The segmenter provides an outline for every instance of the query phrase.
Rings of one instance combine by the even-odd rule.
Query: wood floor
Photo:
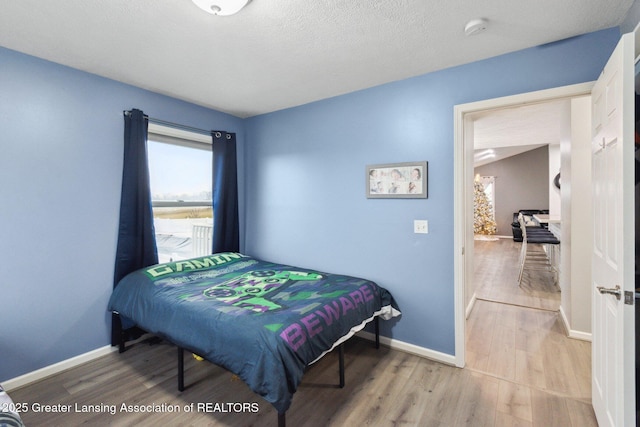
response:
[[[496,241],[476,240],[474,247],[475,281],[477,297],[485,300],[553,311],[558,311],[560,306],[560,294],[558,286],[554,282],[552,274],[544,271],[533,271],[525,270],[521,286],[517,285],[519,255],[521,244],[510,239],[500,239]]]
[[[376,350],[370,342],[355,337],[345,344],[346,387],[339,389],[337,355],[329,354],[308,370],[287,414],[287,426],[396,426],[565,426],[585,427],[597,425],[590,404],[590,344],[565,337],[556,312],[479,300],[467,323],[467,368],[460,369],[384,347]],[[114,353],[10,393],[15,402],[45,405],[70,405],[71,413],[55,413],[50,410],[67,406],[55,406],[39,413],[32,411],[22,414],[26,426],[81,425],[147,426],[166,425],[202,426],[277,426],[275,410],[232,374],[208,363],[186,358],[185,392],[177,392],[176,348],[166,343],[151,345],[143,342],[133,346],[123,354]],[[154,405],[160,410],[154,413],[128,412],[123,406]],[[87,409],[98,409],[98,412],[81,412],[85,404]],[[500,280],[501,272],[496,270],[493,280]]]

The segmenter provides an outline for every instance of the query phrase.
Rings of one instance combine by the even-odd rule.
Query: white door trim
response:
[[[464,140],[472,131],[471,114],[480,111],[513,107],[527,104],[544,102],[558,99],[589,95],[595,82],[589,82],[573,85],[462,104],[454,106],[454,280],[455,328],[455,361],[457,367],[465,367],[465,317],[467,296],[466,291],[471,288],[471,282],[473,275],[473,215],[468,207],[472,206],[473,194],[473,155],[473,139]],[[472,291],[468,298],[472,297]]]

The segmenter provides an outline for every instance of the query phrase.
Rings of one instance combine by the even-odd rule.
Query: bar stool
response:
[[[541,227],[526,227],[521,213],[518,218],[523,237],[519,263],[520,269],[518,279],[518,285],[521,285],[525,269],[532,270],[545,270],[554,273],[554,285],[558,283],[558,271],[554,263],[550,258],[550,253],[555,253],[555,249],[560,242],[549,230]],[[547,244],[547,250],[542,246]]]

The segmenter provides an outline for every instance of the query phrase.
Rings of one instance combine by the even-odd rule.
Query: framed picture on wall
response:
[[[366,198],[427,198],[428,192],[428,164],[425,160],[421,162],[411,162],[371,165],[366,166]]]

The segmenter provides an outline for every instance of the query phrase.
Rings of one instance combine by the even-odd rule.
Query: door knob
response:
[[[619,285],[615,285],[617,286],[614,288],[606,288],[601,286],[597,287],[597,290],[602,294],[606,294],[615,295],[618,301],[619,299],[620,301],[622,293]]]

